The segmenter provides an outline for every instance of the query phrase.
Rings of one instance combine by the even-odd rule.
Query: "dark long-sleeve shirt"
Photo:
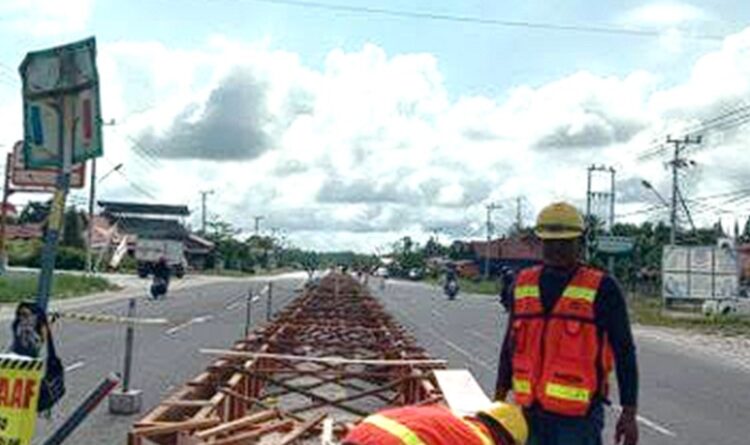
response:
[[[636,352],[624,297],[616,280],[606,274],[599,288],[594,308],[596,324],[606,332],[615,357],[616,371],[619,393],[620,404],[624,406],[637,406],[638,374]],[[564,289],[572,279],[575,271],[567,271],[546,266],[543,270],[540,279],[540,297],[545,313],[550,313],[561,296]],[[512,346],[510,335],[513,318],[513,313],[511,309],[506,336],[501,350],[496,387],[499,390],[511,390],[512,374]]]

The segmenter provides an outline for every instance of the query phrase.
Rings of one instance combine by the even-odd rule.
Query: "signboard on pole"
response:
[[[95,59],[96,55],[95,38],[45,50],[28,53],[20,68],[23,81],[24,119],[24,156],[26,168],[64,167],[63,150],[72,153],[72,163],[79,163],[102,155],[101,115],[99,93],[99,82]]]
[[[37,408],[43,369],[43,361],[12,354],[0,354],[0,443],[5,444],[30,445],[34,434],[37,415]]]
[[[596,249],[600,252],[610,254],[623,254],[631,252],[634,249],[635,241],[632,237],[614,236],[599,236],[596,240]]]
[[[49,167],[60,168],[51,208],[44,245],[41,254],[37,299],[39,306],[46,311],[53,282],[57,245],[62,228],[62,219],[73,165],[102,155],[101,120],[95,38],[41,51],[27,53],[19,69],[23,83],[24,133],[24,156],[26,168],[33,169]]]
[[[662,265],[662,296],[666,299],[721,299],[737,297],[739,288],[739,278],[736,252],[731,248],[727,248],[711,246],[665,246],[663,250]]]
[[[49,168],[27,169],[24,157],[23,142],[19,142],[14,145],[12,157],[11,181],[14,186],[21,187],[32,187],[44,189],[52,189],[56,186],[59,173],[59,168]],[[73,165],[70,178],[70,188],[83,188],[85,183],[85,163]]]

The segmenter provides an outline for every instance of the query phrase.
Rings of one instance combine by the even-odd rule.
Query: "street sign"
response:
[[[90,38],[82,41],[41,51],[28,53],[20,68],[23,83],[24,117],[24,156],[26,168],[64,167],[63,153],[70,153],[72,163],[79,163],[102,155],[101,118],[98,75],[95,62],[96,52],[95,38]]]
[[[14,186],[21,187],[31,187],[53,190],[56,185],[59,173],[59,168],[49,168],[27,169],[25,165],[24,157],[23,142],[17,142],[13,149],[11,175],[11,181]],[[85,164],[82,163],[74,165],[71,172],[70,183],[70,188],[83,188],[85,181]]]
[[[632,237],[612,236],[601,236],[596,239],[596,249],[600,252],[610,254],[623,254],[632,251],[634,247],[635,241]]]

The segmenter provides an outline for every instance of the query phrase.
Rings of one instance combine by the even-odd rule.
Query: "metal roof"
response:
[[[126,202],[98,201],[98,205],[104,208],[104,211],[113,214],[143,214],[173,216],[189,216],[190,214],[188,207],[183,205],[153,204]]]
[[[156,239],[154,238],[165,239],[184,239],[187,235],[187,231],[177,220],[175,220],[129,217],[116,217],[115,221],[122,232],[129,234],[137,235],[138,237]]]

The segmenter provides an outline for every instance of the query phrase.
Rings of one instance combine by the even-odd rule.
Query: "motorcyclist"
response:
[[[454,264],[450,263],[447,267],[445,276],[444,287],[444,291],[448,294],[451,299],[454,297],[458,290],[458,275]],[[450,289],[453,287],[455,289]]]
[[[160,295],[165,295],[169,284],[171,273],[171,269],[165,257],[161,257],[156,264],[153,269],[154,280],[152,286],[152,295],[155,299]]]

